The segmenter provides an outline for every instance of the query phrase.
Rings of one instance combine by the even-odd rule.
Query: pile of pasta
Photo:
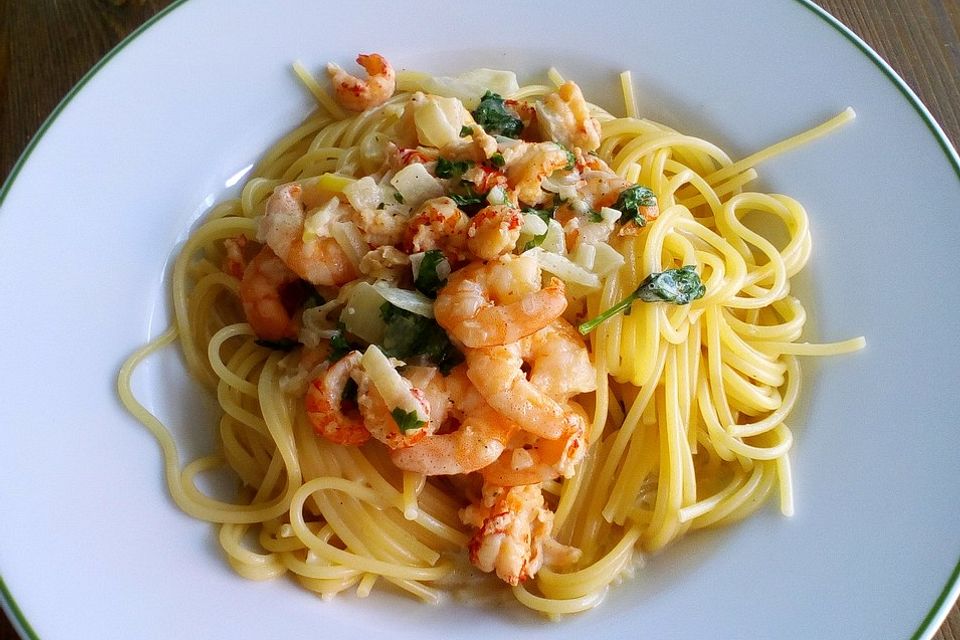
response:
[[[154,432],[163,449],[169,492],[187,514],[219,525],[219,541],[232,567],[245,578],[264,579],[290,574],[305,587],[327,598],[351,588],[360,597],[384,582],[431,603],[448,594],[490,589],[514,596],[522,605],[554,617],[595,607],[611,585],[636,568],[640,558],[697,529],[722,526],[750,515],[777,494],[783,514],[792,514],[789,416],[800,394],[801,372],[797,356],[839,354],[862,348],[862,338],[831,344],[800,343],[806,316],[802,303],[791,295],[791,281],[811,256],[811,237],[805,208],[788,196],[748,191],[761,161],[830,132],[855,116],[849,108],[824,124],[736,162],[715,145],[639,116],[629,73],[621,75],[626,114],[619,118],[591,104],[591,114],[601,125],[601,144],[595,153],[628,182],[645,185],[656,194],[660,216],[639,233],[611,240],[623,264],[600,275],[557,248],[529,250],[563,256],[578,269],[551,267],[557,261],[543,260],[544,274],[565,279],[572,304],[590,319],[613,307],[652,274],[691,264],[702,279],[704,294],[686,305],[639,304],[598,324],[586,337],[597,378],[597,390],[578,399],[589,415],[586,453],[572,477],[542,484],[554,516],[553,537],[581,551],[577,564],[561,569],[544,566],[535,577],[512,588],[468,569],[463,555],[470,533],[459,517],[465,501],[455,482],[396,470],[380,443],[348,448],[316,436],[304,417],[302,399],[284,392],[288,353],[262,346],[245,320],[238,299],[238,280],[223,271],[225,239],[256,235],[257,220],[274,188],[290,182],[361,173],[357,158],[395,122],[398,108],[416,91],[478,99],[478,71],[452,79],[401,71],[396,94],[380,106],[358,113],[346,113],[300,64],[296,71],[319,102],[315,112],[266,152],[237,198],[216,205],[183,245],[173,271],[174,325],[131,357],[120,373],[120,394],[131,411]],[[133,396],[129,382],[135,367],[156,350],[175,342],[181,347],[191,376],[215,394],[221,408],[218,451],[182,466],[174,437]],[[198,476],[225,465],[234,471],[241,486],[236,500],[223,503],[198,489]],[[565,81],[552,68],[546,83],[500,87],[507,99],[537,101]],[[777,243],[762,231],[777,226]]]

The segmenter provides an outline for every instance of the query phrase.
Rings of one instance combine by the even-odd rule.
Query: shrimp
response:
[[[545,97],[536,107],[540,129],[543,136],[548,139],[553,140],[569,148],[578,147],[585,151],[594,151],[599,147],[601,139],[601,128],[599,122],[590,116],[589,108],[579,87],[574,82],[566,82],[554,92]]]
[[[243,234],[224,240],[224,248],[225,254],[222,267],[223,271],[239,280],[242,278],[247,265],[254,255],[260,250],[260,244],[251,241]]]
[[[492,205],[481,209],[470,221],[467,231],[467,248],[477,257],[483,260],[491,260],[513,250],[519,238],[523,221],[520,210],[510,205]]]
[[[306,216],[303,201],[303,191],[300,184],[294,182],[278,186],[267,201],[264,215],[259,224],[258,238],[265,242],[282,261],[302,278],[316,285],[341,285],[358,277],[356,269],[344,251],[333,237],[315,237],[308,241],[304,241],[304,224]]]
[[[449,433],[431,435],[411,446],[391,451],[391,459],[397,468],[429,475],[449,475],[470,473],[484,467],[498,459],[517,427],[492,410],[482,398],[466,376],[465,369],[462,365],[455,368],[446,379],[446,386],[461,424],[456,430]]]
[[[443,379],[433,367],[410,367],[400,374],[419,407],[417,413],[428,418],[421,426],[411,429],[401,429],[383,398],[368,378],[363,377],[359,383],[358,392],[358,401],[360,412],[371,435],[392,449],[411,446],[433,433],[444,420],[449,409],[449,404]]]
[[[391,64],[380,54],[359,54],[355,62],[367,71],[369,77],[364,81],[349,74],[340,66],[332,62],[327,65],[327,71],[332,80],[336,101],[346,109],[357,112],[381,105],[393,95],[396,85],[395,72]]]
[[[438,197],[425,201],[414,216],[409,221],[404,238],[404,246],[410,254],[437,249],[442,251],[450,262],[461,262],[467,258],[467,230],[471,221],[450,197]]]
[[[553,277],[545,288],[540,288],[540,273],[535,259],[530,256],[513,256],[508,254],[488,263],[474,262],[452,273],[444,287],[439,291],[434,307],[436,322],[450,334],[471,349],[507,344],[538,331],[563,313],[567,304],[563,282]]]
[[[569,478],[573,476],[579,463],[586,453],[585,435],[587,420],[586,414],[578,404],[571,403],[572,424],[560,438],[555,439],[537,438],[533,442],[506,450],[496,461],[481,470],[485,482],[502,486],[512,486],[537,483],[554,479],[558,477]]]
[[[481,503],[471,505],[461,511],[461,521],[477,528],[468,545],[470,562],[485,573],[495,571],[500,579],[514,586],[534,576],[545,563],[550,567],[574,564],[581,556],[578,549],[557,542],[552,536],[554,514],[545,505],[540,485],[536,484],[506,488],[484,483]]]
[[[564,405],[564,400],[574,394],[591,391],[596,388],[595,373],[582,340],[563,318],[556,321],[531,336],[503,345],[468,350],[466,354],[468,376],[488,403],[496,410],[519,425],[524,430],[544,438],[556,439],[574,426],[576,418]],[[526,366],[531,372],[528,380]]]
[[[305,398],[306,413],[316,433],[337,444],[350,445],[361,445],[369,439],[372,434],[366,427],[358,409],[352,408],[346,413],[343,408],[344,396],[348,384],[359,367],[361,353],[353,350],[328,368],[325,373],[312,380],[308,386]]]
[[[263,340],[276,341],[287,339],[296,339],[299,325],[294,313],[307,297],[307,290],[299,276],[291,270],[267,247],[263,247],[259,253],[249,262],[243,272],[239,289],[239,295],[246,319],[258,337]]]
[[[509,186],[516,190],[516,195],[519,200],[531,205],[536,205],[543,201],[546,195],[541,188],[542,180],[556,171],[570,166],[570,158],[564,148],[554,142],[542,142],[538,143],[519,143],[504,149],[503,154]]]

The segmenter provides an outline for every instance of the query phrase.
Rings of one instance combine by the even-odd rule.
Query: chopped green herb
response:
[[[402,408],[398,407],[391,411],[391,415],[396,423],[400,431],[404,433],[411,430],[417,429],[425,425],[425,421],[419,419],[419,416],[416,411],[404,412]]]
[[[394,192],[394,198],[398,203],[402,204],[404,203],[404,199],[401,193],[399,192]]]
[[[505,166],[505,160],[502,154],[498,152],[493,154],[490,158],[491,163],[498,168],[501,168]]]
[[[620,312],[628,311],[634,301],[653,302],[667,302],[680,305],[689,303],[702,297],[706,290],[692,264],[651,274],[628,296],[596,317],[580,325],[578,330],[584,335],[590,332],[603,322]]]
[[[453,346],[444,330],[433,320],[402,309],[386,301],[379,309],[386,326],[384,336],[379,346],[386,355],[402,359],[422,356],[438,367],[445,375],[457,364],[463,361],[463,355]]]
[[[657,198],[653,191],[647,187],[640,185],[634,185],[622,191],[613,207],[622,213],[621,221],[626,222],[631,221],[641,227],[649,220],[658,217],[658,203]]]
[[[535,235],[532,239],[526,242],[521,252],[522,253],[534,248],[541,246],[545,240],[549,232],[544,232],[544,233]]]
[[[475,193],[470,185],[466,185],[465,194],[450,193],[449,196],[459,208],[476,205],[481,205],[485,203],[485,195]]]
[[[383,210],[385,207],[386,206],[384,202],[380,202],[377,207],[378,210]]]
[[[448,160],[441,157],[437,161],[435,173],[438,178],[458,178],[469,169],[472,164],[470,161],[463,160],[457,161]]]
[[[282,338],[278,340],[256,339],[254,344],[268,348],[281,351],[290,351],[301,344],[296,340],[291,338]]]
[[[500,95],[487,90],[483,96],[476,110],[470,112],[475,120],[489,135],[500,135],[512,138],[518,138],[523,128],[523,122],[510,110],[506,107],[504,99]]]
[[[441,277],[438,272],[438,266],[442,264],[447,259],[441,250],[433,249],[426,252],[421,260],[415,280],[415,288],[431,298],[435,298],[439,289],[443,287],[446,282],[446,277]]]
[[[597,211],[592,209],[588,209],[587,217],[589,222],[598,223],[603,222],[603,218],[601,214]]]
[[[465,125],[461,128],[459,136],[462,137],[468,137],[474,134],[473,128]]]

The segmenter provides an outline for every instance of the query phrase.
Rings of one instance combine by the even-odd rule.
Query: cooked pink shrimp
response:
[[[443,378],[435,368],[427,367],[409,367],[401,373],[403,380],[419,406],[417,413],[427,419],[417,428],[401,429],[383,398],[367,377],[361,378],[358,389],[358,404],[366,426],[372,436],[392,449],[410,447],[435,431],[443,422],[449,409],[449,402]]]
[[[573,476],[579,463],[587,452],[584,437],[587,419],[582,407],[571,402],[572,426],[558,439],[536,438],[532,443],[506,450],[497,460],[481,470],[485,482],[502,486],[512,486],[537,483],[561,477],[568,478]]]
[[[361,355],[359,351],[352,351],[328,368],[324,374],[311,381],[307,389],[305,400],[306,413],[317,434],[322,436],[335,443],[346,445],[361,445],[369,439],[371,434],[366,427],[359,411],[355,408],[345,411],[343,405],[345,388],[359,367]]]
[[[576,332],[567,330],[565,320],[559,319],[532,335],[504,345],[467,350],[467,374],[485,400],[497,411],[519,425],[521,429],[544,438],[556,439],[576,427],[576,417],[565,405],[565,399],[575,394],[594,390],[596,384],[594,370],[582,340]]]
[[[265,340],[274,341],[297,337],[298,325],[294,313],[306,297],[306,291],[299,276],[295,273],[268,247],[264,247],[244,268],[239,288],[239,295],[246,318],[258,337]]]
[[[517,208],[510,205],[492,205],[484,208],[471,218],[466,232],[467,238],[467,248],[477,257],[483,260],[491,260],[513,250],[519,238],[523,221],[521,211]]]
[[[327,236],[314,238],[308,241],[303,239],[306,214],[302,198],[303,192],[300,185],[295,182],[278,186],[267,201],[264,215],[259,225],[258,236],[295,272],[302,278],[316,285],[341,285],[358,277],[357,270],[334,238]]]
[[[563,283],[554,277],[545,288],[540,288],[540,273],[535,259],[529,256],[513,256],[508,254],[488,263],[474,262],[452,273],[443,289],[438,294],[434,307],[436,322],[450,334],[469,348],[476,348],[507,344],[538,331],[563,313],[567,304]]]
[[[461,365],[453,370],[446,380],[446,386],[460,424],[456,430],[449,433],[430,435],[412,446],[391,451],[391,459],[398,468],[428,475],[446,475],[471,473],[495,461],[504,450],[511,436],[518,428],[495,412],[483,400],[465,374],[465,368]]]
[[[461,519],[467,524],[478,528],[468,544],[469,556],[472,564],[484,572],[494,571],[502,580],[514,586],[534,576],[544,564],[551,566],[569,565],[579,560],[580,551],[556,541],[552,536],[554,514],[545,506],[540,485],[534,484],[507,488],[484,484],[482,502],[470,506],[461,511]]]
[[[444,253],[448,260],[455,263],[467,259],[467,230],[471,221],[450,197],[439,197],[426,200],[409,221],[404,235],[404,248],[410,253],[415,253],[438,249]]]
[[[566,168],[570,164],[570,159],[565,150],[555,142],[540,142],[538,143],[519,143],[504,149],[503,154],[506,165],[506,173],[510,187],[515,190],[520,201],[532,205],[540,204],[547,195],[541,188],[543,180],[555,171]]]
[[[566,82],[558,88],[556,92],[547,95],[537,106],[538,122],[543,136],[571,148],[578,147],[585,151],[593,151],[599,147],[601,139],[601,128],[599,122],[590,115],[589,108],[578,86],[572,82]]]
[[[351,111],[361,111],[381,105],[393,95],[396,83],[394,69],[381,54],[359,54],[355,62],[368,72],[368,79],[362,80],[350,74],[341,67],[332,62],[327,65],[327,71],[332,81],[336,100],[343,107]]]

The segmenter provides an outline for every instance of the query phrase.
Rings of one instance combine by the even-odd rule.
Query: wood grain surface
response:
[[[74,85],[102,57],[123,38],[171,2],[168,0],[0,0],[0,177],[5,178],[44,120]],[[960,139],[960,0],[819,0],[819,4],[858,34],[892,66],[920,96],[956,148]],[[955,605],[934,640],[960,640],[960,609]],[[17,636],[9,621],[0,612],[0,640],[16,640]],[[850,637],[858,639],[857,629],[850,629]]]

